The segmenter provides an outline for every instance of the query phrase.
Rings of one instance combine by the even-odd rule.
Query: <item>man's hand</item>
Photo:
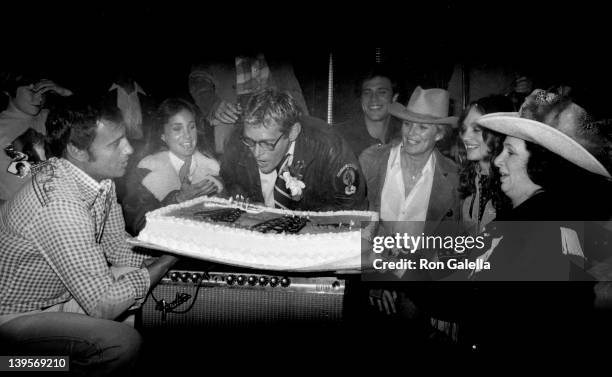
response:
[[[593,287],[595,294],[594,307],[598,309],[604,309],[608,310],[612,309],[612,282],[608,281],[600,281]]]
[[[150,283],[151,287],[155,285],[178,260],[176,256],[169,254],[163,254],[152,262],[154,263],[149,263],[146,267],[149,273],[150,277]],[[145,264],[143,261],[143,265]]]
[[[150,266],[154,263],[160,258],[158,257],[149,257],[151,258],[144,259],[141,265],[141,268],[146,268]]]
[[[205,179],[200,182],[195,184],[183,183],[179,192],[176,196],[176,200],[180,203],[203,195],[212,195],[218,192],[218,188],[216,184],[212,180]]]
[[[215,127],[222,124],[235,124],[241,114],[242,110],[239,104],[233,104],[225,101],[221,101],[221,102],[217,107],[214,112],[213,118],[211,122]]]
[[[514,85],[514,91],[517,93],[524,94],[528,94],[532,92],[533,88],[533,81],[529,78],[525,76],[521,76],[516,79]]]
[[[43,79],[35,84],[32,89],[36,93],[41,95],[47,92],[54,92],[64,97],[73,95],[73,92],[65,88],[58,85],[51,80]]]

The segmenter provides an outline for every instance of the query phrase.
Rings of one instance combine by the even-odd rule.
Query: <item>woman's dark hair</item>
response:
[[[155,153],[161,150],[167,150],[166,144],[162,141],[161,137],[164,132],[164,127],[172,117],[181,111],[186,110],[193,114],[196,123],[197,137],[197,148],[200,152],[209,157],[214,158],[213,150],[211,144],[210,138],[206,136],[203,117],[197,106],[191,102],[181,98],[168,98],[161,103],[155,113],[152,122],[152,130],[148,133],[147,146],[147,154]]]
[[[464,199],[476,192],[476,185],[475,181],[479,167],[479,161],[471,161],[467,160],[465,147],[461,139],[462,138],[458,138],[460,171],[459,173],[460,179],[459,189],[460,197]],[[459,119],[460,134],[464,133],[464,122],[470,110],[474,109],[483,115],[498,112],[509,112],[513,111],[513,105],[510,99],[501,95],[495,95],[482,98],[472,103],[464,110]],[[497,168],[491,163],[489,176],[481,190],[490,198],[497,213],[499,214],[512,208],[510,200],[501,190],[500,176]],[[491,162],[501,153],[503,146],[504,135],[482,127],[482,136],[490,155],[486,156],[487,161]]]
[[[1,86],[2,86],[2,91],[12,98],[14,98],[16,95],[17,88],[24,86],[28,86],[36,83],[41,80],[41,75],[36,74],[29,72],[24,72],[22,73],[7,73],[3,75]]]
[[[558,198],[561,207],[559,220],[578,220],[582,221],[603,220],[609,220],[612,215],[612,206],[609,200],[609,196],[612,191],[612,180],[596,174],[591,173],[556,154],[537,144],[525,141],[526,149],[530,154],[527,163],[527,173],[530,179],[545,190],[553,197]]]
[[[530,154],[527,163],[527,173],[531,181],[548,191],[558,192],[563,191],[569,193],[580,187],[584,186],[584,182],[580,178],[590,173],[585,170],[570,162],[564,158],[533,142],[525,141],[526,149]]]
[[[37,83],[41,78],[40,74],[35,74],[28,72],[4,72],[0,74],[0,109],[6,109],[11,98],[15,98],[17,89],[22,86],[28,86]]]

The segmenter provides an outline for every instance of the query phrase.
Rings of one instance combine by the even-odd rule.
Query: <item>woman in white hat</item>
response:
[[[606,147],[600,138],[593,136],[592,123],[585,110],[567,98],[537,90],[528,97],[518,113],[495,113],[482,116],[477,122],[483,127],[504,134],[503,152],[493,160],[501,175],[501,189],[512,202],[512,210],[499,215],[486,227],[491,245],[479,258],[489,262],[490,269],[473,270],[470,279],[476,281],[540,281],[540,284],[476,284],[477,290],[453,293],[460,301],[459,308],[468,312],[461,317],[462,330],[474,348],[499,354],[510,352],[518,358],[544,349],[563,352],[578,345],[582,350],[589,346],[591,324],[595,323],[592,309],[594,300],[593,281],[567,282],[571,280],[590,280],[584,269],[587,265],[581,252],[588,256],[587,250],[593,234],[586,231],[586,222],[572,222],[601,219],[610,214],[610,206],[602,196],[610,186],[610,174],[593,155],[602,156]],[[576,232],[584,231],[583,243],[577,242]],[[576,224],[584,227],[571,229]]]
[[[526,100],[519,113],[496,113],[483,116],[477,121],[481,126],[505,134],[502,153],[493,161],[500,171],[501,189],[512,202],[512,210],[497,220],[487,231],[502,238],[501,242],[479,257],[490,263],[490,270],[474,271],[472,277],[476,280],[525,280],[566,281],[572,279],[571,274],[584,266],[584,254],[571,223],[561,227],[558,222],[598,220],[610,215],[610,208],[601,196],[610,183],[610,172],[582,145],[586,145],[593,151],[600,151],[605,149],[601,139],[593,137],[588,132],[590,119],[586,111],[568,98],[536,89]]]

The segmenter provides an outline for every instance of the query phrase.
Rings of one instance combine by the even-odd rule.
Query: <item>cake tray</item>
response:
[[[151,249],[206,261],[240,267],[265,270],[271,270],[292,272],[333,272],[337,274],[357,274],[361,273],[361,262],[360,258],[350,258],[350,260],[342,259],[322,265],[317,265],[298,268],[291,268],[262,264],[240,263],[232,261],[204,256],[196,252],[181,250],[142,241],[135,237],[126,239],[128,244],[139,247]]]

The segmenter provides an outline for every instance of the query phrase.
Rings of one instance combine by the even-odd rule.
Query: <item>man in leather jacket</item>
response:
[[[366,209],[365,183],[358,161],[346,142],[323,121],[312,117],[303,116],[297,103],[290,94],[268,89],[259,92],[251,97],[241,118],[241,124],[229,141],[221,165],[221,176],[226,184],[227,193],[232,196],[240,195],[252,202],[261,202],[270,207],[304,210],[325,210]]]

